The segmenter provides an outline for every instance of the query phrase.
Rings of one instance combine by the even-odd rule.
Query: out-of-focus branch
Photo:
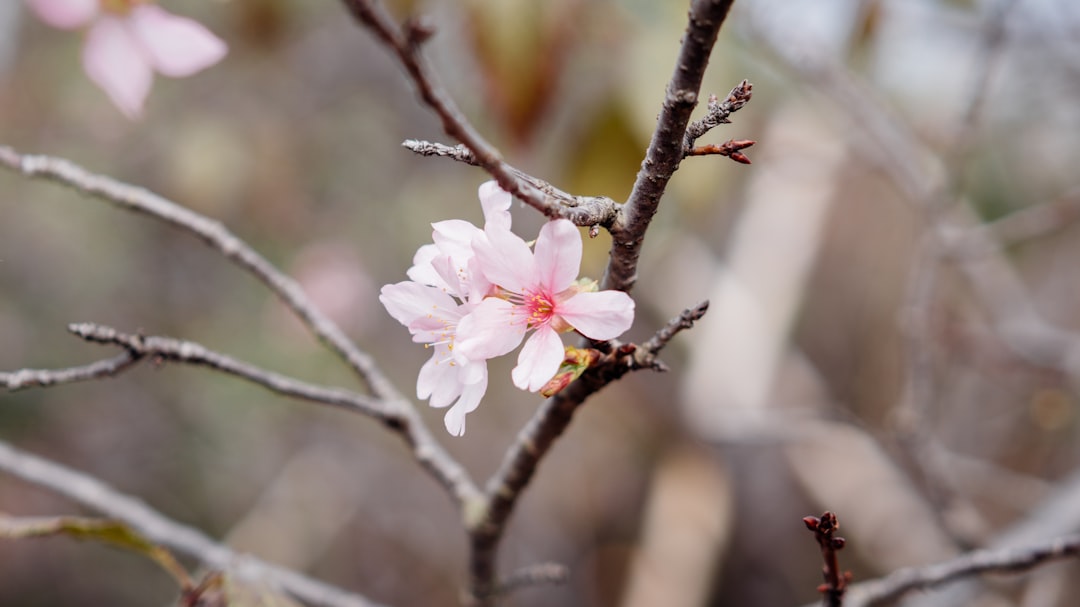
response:
[[[0,440],[0,469],[35,485],[49,490],[131,526],[152,541],[197,559],[209,567],[216,569],[230,569],[243,576],[269,583],[310,604],[328,607],[379,607],[376,603],[358,595],[308,577],[300,573],[267,563],[249,555],[240,554],[217,542],[198,530],[181,524],[166,517],[138,499],[122,493],[89,475],[22,451]]]
[[[669,181],[686,153],[685,139],[692,111],[697,104],[702,80],[719,31],[734,0],[695,0],[691,5],[688,24],[672,76],[668,84],[656,128],[632,190],[619,218],[609,230],[612,235],[609,263],[600,288],[630,291],[637,280],[637,268],[645,233]]]
[[[98,361],[87,365],[62,369],[23,369],[11,372],[0,372],[0,384],[12,391],[33,387],[43,387],[60,384],[110,377],[119,373],[138,362],[138,358],[126,350],[115,357]]]
[[[22,175],[57,182],[125,209],[142,213],[194,234],[215,250],[257,278],[291,309],[320,340],[349,364],[367,384],[375,400],[381,402],[379,416],[404,439],[421,465],[452,494],[461,510],[466,510],[468,502],[479,499],[480,492],[462,466],[447,453],[431,434],[413,404],[400,393],[366,353],[362,351],[322,312],[311,302],[298,284],[224,227],[221,223],[194,212],[147,190],[87,170],[65,159],[46,156],[21,155],[9,147],[0,145],[0,166]]]
[[[851,585],[845,598],[847,607],[862,607],[894,599],[912,590],[932,588],[945,583],[967,577],[988,573],[1012,573],[1025,571],[1047,562],[1080,555],[1080,535],[1072,535],[1032,544],[1022,547],[991,550],[976,550],[949,561],[927,566],[900,569],[882,578]]]
[[[561,207],[560,216],[569,220],[580,226],[610,226],[619,213],[619,205],[612,199],[605,197],[576,196],[565,192],[538,178],[532,176],[506,164],[509,171],[538,190]],[[444,157],[475,166],[480,166],[476,155],[464,145],[450,146],[438,143],[410,139],[403,142],[402,146],[422,156],[433,156]]]
[[[445,133],[462,144],[472,153],[475,164],[490,174],[502,188],[551,218],[563,217],[570,219],[568,207],[563,206],[564,200],[548,195],[504,162],[498,150],[484,139],[463,114],[441,84],[422,53],[422,44],[434,34],[434,29],[416,19],[411,19],[399,26],[378,0],[343,0],[350,13],[377,36],[382,43],[393,51],[415,86],[421,99],[439,118]]]
[[[389,400],[399,400],[400,396],[368,355],[358,349],[340,329],[312,303],[294,280],[280,271],[242,240],[233,234],[219,222],[195,212],[145,189],[119,181],[104,175],[93,173],[66,159],[39,155],[24,155],[7,146],[0,146],[0,166],[22,175],[56,182],[125,209],[145,214],[191,233],[262,282],[294,312],[322,342],[349,364],[368,385],[377,397]]]
[[[133,360],[151,359],[158,362],[168,361],[202,366],[247,380],[282,395],[361,412],[375,418],[392,427],[397,423],[395,409],[376,399],[350,391],[319,386],[263,369],[214,351],[194,342],[163,337],[126,334],[109,327],[92,323],[69,324],[69,330],[79,337],[90,342],[121,346]]]

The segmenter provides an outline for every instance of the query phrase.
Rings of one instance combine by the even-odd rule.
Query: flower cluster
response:
[[[391,315],[410,330],[414,341],[432,349],[434,354],[421,370],[417,382],[417,395],[435,407],[451,406],[444,419],[448,431],[457,437],[465,432],[465,416],[477,408],[488,384],[487,360],[510,352],[525,340],[512,373],[513,384],[524,390],[539,391],[557,374],[565,356],[560,333],[574,330],[596,341],[616,338],[632,325],[635,302],[623,291],[596,291],[594,282],[577,280],[582,253],[582,240],[578,228],[567,220],[554,220],[544,225],[532,247],[509,229],[511,196],[491,181],[480,186],[479,195],[486,220],[483,230],[461,219],[433,223],[433,243],[420,248],[408,273],[410,280],[382,287],[380,299]]]
[[[87,29],[82,55],[83,68],[91,80],[106,92],[115,105],[130,118],[139,118],[155,72],[172,77],[189,76],[220,61],[227,52],[226,44],[196,21],[174,15],[145,0],[27,0],[29,6],[45,23],[61,29]]]

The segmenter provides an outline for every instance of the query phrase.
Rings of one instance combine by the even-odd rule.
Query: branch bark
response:
[[[262,561],[252,556],[238,553],[215,541],[198,530],[181,524],[166,517],[138,499],[120,492],[89,475],[22,451],[0,440],[0,469],[35,485],[45,488],[105,515],[128,524],[152,541],[194,558],[213,569],[231,569],[245,576],[262,580],[277,586],[306,603],[326,607],[381,607],[364,597],[314,579],[297,572]]]

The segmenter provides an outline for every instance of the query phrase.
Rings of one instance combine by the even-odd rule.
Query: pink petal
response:
[[[458,370],[446,356],[446,352],[436,352],[421,368],[417,381],[417,397],[421,399],[430,399],[429,403],[431,407],[442,408],[447,406],[460,396],[463,386],[458,380]]]
[[[468,413],[474,411],[478,406],[487,388],[487,377],[486,370],[481,381],[466,386],[456,404],[445,414],[444,421],[447,431],[454,436],[462,436],[465,431],[465,418]]]
[[[438,289],[410,281],[404,281],[394,284],[383,286],[380,292],[379,300],[394,319],[406,326],[410,326],[419,319],[432,316],[435,311],[442,310],[453,310],[457,309],[457,304],[450,296]]]
[[[495,181],[487,181],[479,186],[478,194],[485,218],[485,229],[489,226],[495,229],[509,230],[511,226],[511,215],[509,211],[512,201],[512,196],[501,188]]]
[[[117,107],[128,117],[133,119],[141,116],[142,106],[152,84],[153,72],[139,45],[120,19],[110,16],[102,16],[88,32],[82,55],[84,69],[92,81],[105,91]]]
[[[32,11],[43,21],[49,25],[61,29],[75,29],[86,25],[98,14],[99,0],[28,0],[28,4]]]
[[[513,382],[518,388],[535,392],[544,386],[556,374],[565,355],[564,347],[557,333],[549,327],[541,327],[526,342],[518,357],[518,364],[512,371]]]
[[[191,75],[220,61],[227,52],[226,44],[199,23],[193,20],[171,14],[156,5],[142,3],[131,10],[128,21],[154,68],[165,76],[182,77]]]
[[[521,341],[527,328],[523,318],[519,321],[515,317],[514,306],[505,300],[494,298],[486,298],[459,322],[456,337],[456,353],[471,360],[484,360],[503,355],[513,350]]]
[[[486,229],[483,235],[472,242],[477,263],[477,267],[488,281],[512,292],[520,293],[537,285],[536,267],[532,252],[524,240],[506,229]]]
[[[535,258],[540,284],[549,292],[555,293],[565,290],[576,280],[579,271],[582,254],[582,241],[580,231],[572,222],[564,219],[547,222],[541,229],[535,245]]]
[[[414,256],[413,261],[413,265],[407,272],[407,276],[413,281],[422,284],[445,288],[449,285],[442,283],[442,279],[435,270],[432,265],[433,260],[437,257],[442,254],[434,244],[428,244],[420,247]]]
[[[604,290],[606,291],[578,293],[557,306],[556,313],[579,332],[592,339],[599,340],[614,339],[630,328],[633,322],[635,303],[626,293],[620,291]]]

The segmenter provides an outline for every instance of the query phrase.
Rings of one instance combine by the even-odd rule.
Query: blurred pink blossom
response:
[[[107,93],[116,106],[128,117],[134,119],[141,115],[144,102],[150,89],[155,71],[169,77],[183,77],[191,75],[220,61],[227,52],[226,44],[196,21],[174,15],[155,5],[138,0],[27,0],[30,7],[42,20],[52,26],[63,29],[88,28],[82,54],[83,67],[90,79]]]

